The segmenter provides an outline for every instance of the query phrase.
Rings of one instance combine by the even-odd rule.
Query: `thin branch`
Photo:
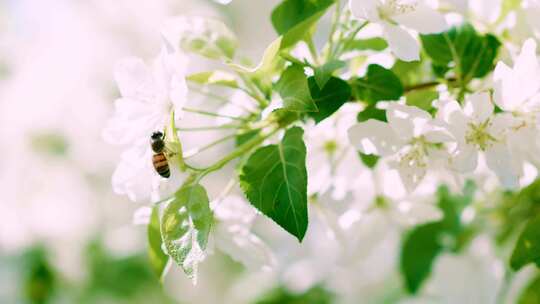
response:
[[[233,119],[233,120],[246,121],[248,120],[245,118],[227,115],[225,114],[216,113],[202,110],[190,108],[185,108],[184,106],[183,110],[187,112],[194,113],[202,115],[217,117]]]
[[[231,124],[223,124],[225,125],[209,126],[200,127],[186,128],[176,128],[177,131],[189,132],[206,131],[215,130],[230,129],[234,129],[239,128],[242,126]]]

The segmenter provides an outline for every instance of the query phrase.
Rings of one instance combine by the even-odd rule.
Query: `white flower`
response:
[[[229,196],[221,200],[213,203],[213,210],[217,223],[213,230],[213,239],[217,248],[218,248],[227,254],[232,258],[243,264],[251,270],[270,270],[274,268],[276,263],[275,257],[269,247],[257,236],[250,231],[251,226],[257,215],[256,211],[247,202],[236,196]]]
[[[446,30],[448,26],[443,15],[428,6],[421,0],[350,0],[350,8],[353,14],[356,18],[365,19],[371,22],[380,24],[382,26],[384,35],[388,42],[391,49],[397,57],[405,61],[410,61],[419,60],[420,47],[415,38],[401,26],[415,30],[423,34],[436,33],[441,32]]]
[[[523,46],[521,52],[516,61],[512,69],[502,62],[498,63],[494,73],[495,86],[494,93],[494,102],[503,110],[510,113],[511,125],[508,138],[509,144],[515,156],[523,159],[531,161],[540,166],[540,151],[538,125],[540,117],[540,67],[536,53],[536,44],[534,40],[528,39]]]
[[[215,19],[196,16],[177,16],[167,20],[162,27],[161,32],[168,49],[177,51],[180,48],[187,52],[192,52],[214,59],[226,58],[231,59],[234,55],[237,43],[237,39],[235,35],[222,21]]]
[[[359,110],[357,105],[350,104],[342,106],[339,111],[318,124],[306,128],[306,134],[305,139],[307,148],[309,152],[307,155],[307,168],[309,177],[308,184],[308,195],[323,195],[328,191],[332,191],[332,198],[338,200],[343,199],[345,195],[353,189],[353,183],[350,182],[359,176],[362,166],[357,153],[349,144],[346,131],[356,122],[356,116]]]
[[[135,145],[147,145],[151,134],[156,131],[164,130],[170,120],[171,110],[175,110],[175,117],[178,121],[182,114],[182,109],[187,99],[187,88],[185,80],[185,59],[178,53],[172,53],[162,50],[161,54],[155,60],[152,67],[148,67],[141,59],[133,57],[122,60],[115,66],[115,78],[122,96],[115,103],[115,114],[108,124],[104,132],[104,137],[109,143],[128,146]]]
[[[349,136],[351,143],[364,154],[373,154],[384,157],[392,157],[392,164],[399,172],[402,182],[409,192],[413,191],[423,179],[428,169],[446,156],[443,143],[451,141],[450,135],[432,119],[430,114],[416,107],[408,106],[395,103],[391,103],[386,112],[388,123],[372,119],[356,125],[349,130]]]
[[[113,175],[113,188],[116,193],[126,195],[133,201],[162,198],[165,192],[173,192],[169,188],[179,186],[184,177],[174,165],[170,163],[171,173],[170,184],[163,184],[161,180],[153,168],[151,160],[152,152],[149,141],[151,134],[156,131],[162,131],[166,129],[171,118],[171,110],[175,115],[175,120],[179,120],[182,114],[182,109],[187,99],[187,88],[184,76],[185,65],[183,57],[177,53],[171,53],[163,50],[150,69],[141,59],[135,58],[124,59],[116,66],[115,77],[122,97],[116,101],[116,111],[104,131],[104,137],[107,142],[127,147]]]
[[[472,172],[477,168],[479,152],[483,152],[486,158],[487,165],[497,176],[504,187],[509,188],[515,188],[518,184],[518,170],[508,147],[506,132],[509,126],[509,120],[507,115],[493,115],[494,106],[488,93],[477,93],[468,97],[463,110],[455,100],[439,101],[437,117],[448,124],[448,128],[458,142],[449,166],[461,173]]]

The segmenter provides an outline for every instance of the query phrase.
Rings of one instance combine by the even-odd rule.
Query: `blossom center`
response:
[[[379,209],[385,209],[389,208],[390,204],[388,200],[383,196],[381,195],[377,195],[375,198],[374,203],[375,207]]]
[[[420,136],[412,139],[408,147],[405,151],[400,158],[400,163],[402,166],[413,167],[427,167],[427,162],[426,157],[429,149],[441,149],[441,144],[434,143],[428,142],[424,136]]]
[[[332,155],[336,152],[338,148],[338,144],[336,141],[332,140],[328,140],[323,144],[323,148],[326,153],[330,155]]]
[[[385,4],[378,8],[380,18],[394,23],[391,19],[393,16],[403,14],[409,13],[414,11],[417,9],[418,3],[415,1],[391,0],[387,0]]]
[[[497,139],[489,133],[489,129],[491,125],[490,119],[488,119],[482,123],[478,124],[468,123],[469,128],[466,134],[465,139],[467,144],[473,145],[477,146],[480,150],[484,151],[497,141]]]

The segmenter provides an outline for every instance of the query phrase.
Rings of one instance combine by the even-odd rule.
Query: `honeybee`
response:
[[[164,134],[158,131],[151,134],[151,146],[154,153],[152,157],[152,162],[155,169],[157,173],[161,176],[165,178],[170,178],[170,170],[167,158],[165,154],[165,149]]]

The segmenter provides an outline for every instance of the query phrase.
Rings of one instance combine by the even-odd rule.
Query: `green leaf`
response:
[[[264,214],[273,220],[284,229],[293,235],[301,242],[308,227],[307,194],[306,149],[303,139],[303,130],[299,127],[294,127],[287,130],[281,142],[277,144],[260,148],[251,155],[242,169],[240,176],[240,185],[251,204]]]
[[[540,276],[536,276],[528,285],[522,292],[517,303],[520,304],[536,304],[540,303]]]
[[[299,41],[308,38],[312,33],[312,29],[318,20],[323,16],[326,11],[334,2],[334,0],[283,0],[273,11],[271,17],[272,23],[277,33],[283,37],[283,42],[281,45],[281,49],[285,49],[291,47]]]
[[[213,216],[209,206],[209,200],[205,189],[200,184],[189,184],[182,187],[168,204],[164,211],[161,223],[161,231],[162,237],[167,253],[184,271],[190,278],[196,281],[198,263],[204,259],[204,252],[213,220]]]
[[[238,84],[234,75],[224,71],[216,70],[214,71],[204,72],[193,74],[187,77],[187,80],[201,85],[219,85],[234,88],[238,88]]]
[[[314,77],[318,86],[320,89],[324,88],[329,79],[333,76],[332,75],[335,71],[340,69],[346,66],[346,63],[342,61],[338,60],[332,60],[319,67],[315,68],[314,73]]]
[[[515,270],[519,270],[524,266],[530,263],[534,263],[540,268],[540,214],[529,221],[520,236],[513,251],[510,261],[511,267]]]
[[[415,106],[428,112],[433,113],[434,109],[431,103],[439,97],[439,93],[433,89],[425,89],[423,90],[417,90],[409,92],[406,96],[406,104],[411,106]]]
[[[408,291],[412,293],[416,293],[420,286],[429,275],[435,259],[443,249],[439,242],[439,238],[444,232],[440,223],[429,223],[417,227],[406,236],[402,249],[401,258],[401,270],[405,277],[406,286]]]
[[[351,84],[353,91],[353,95],[357,100],[361,100],[373,104],[379,101],[383,101],[398,100],[403,95],[404,89],[398,77],[391,71],[377,64],[370,64],[367,73],[363,78],[356,78],[352,80]]]
[[[359,156],[363,164],[367,167],[371,169],[373,169],[376,165],[378,162],[380,158],[379,156],[371,154],[366,154],[359,152]]]
[[[319,110],[312,98],[308,84],[307,78],[302,67],[297,65],[292,65],[284,71],[280,79],[276,85],[275,89],[280,95],[283,100],[284,109],[291,111],[304,112],[315,112]]]
[[[468,239],[468,231],[461,222],[461,214],[464,208],[472,202],[474,196],[475,188],[473,183],[467,182],[462,195],[452,195],[445,186],[439,188],[438,193],[438,207],[443,212],[444,216],[442,220],[417,226],[406,234],[401,251],[400,262],[400,268],[405,281],[406,288],[409,292],[414,294],[418,291],[425,280],[429,277],[433,265],[437,256],[444,251],[458,251],[463,248],[465,243]]]
[[[282,37],[278,37],[278,38],[268,45],[263,54],[262,58],[260,62],[257,66],[253,67],[246,67],[242,65],[233,63],[228,63],[232,68],[239,72],[252,74],[263,75],[270,73],[274,70],[278,60],[282,42]]]
[[[432,67],[429,59],[425,61],[423,57],[421,61],[413,61],[409,62],[398,60],[395,62],[391,70],[398,76],[404,87],[408,87],[436,80],[432,74]]]
[[[376,105],[368,105],[365,109],[358,114],[357,119],[358,122],[364,122],[370,119],[375,119],[380,121],[387,122],[386,113],[386,111],[377,108]]]
[[[169,259],[167,255],[163,252],[162,247],[162,238],[160,229],[159,210],[157,206],[152,208],[151,218],[147,229],[148,243],[149,245],[148,252],[150,264],[156,275],[162,280],[164,276],[164,271]]]
[[[361,39],[356,39],[352,40],[345,44],[344,48],[344,52],[353,51],[366,51],[364,50],[382,51],[388,47],[387,41],[382,38],[376,37],[375,38]]]
[[[314,119],[318,123],[335,113],[340,107],[348,101],[351,95],[351,88],[347,82],[337,77],[331,77],[322,90],[317,85],[315,77],[310,77],[308,80],[310,91],[314,101],[319,110],[318,112],[309,112],[308,115]]]
[[[435,34],[421,35],[421,40],[424,48],[427,54],[433,61],[434,68],[437,70],[452,69],[460,82],[466,84],[474,78],[480,78],[486,76],[492,69],[500,47],[500,43],[495,36],[488,34],[484,36],[479,35],[470,24],[465,24],[459,27],[455,27],[446,32]]]

